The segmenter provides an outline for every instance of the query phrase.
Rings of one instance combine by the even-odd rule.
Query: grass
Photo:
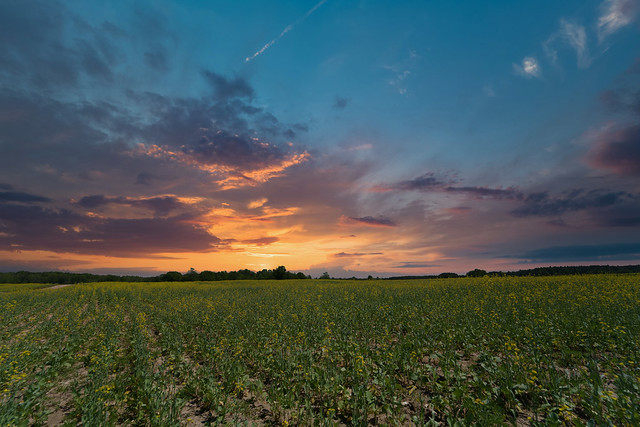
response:
[[[538,278],[472,278],[420,281],[349,281],[317,280],[192,283],[115,283],[76,285],[53,290],[29,285],[1,285],[0,290],[0,425],[216,425],[368,425],[640,425],[640,275],[601,275]]]

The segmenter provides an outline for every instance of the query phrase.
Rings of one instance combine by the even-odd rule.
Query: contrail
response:
[[[321,0],[304,15],[295,22],[285,27],[283,31],[275,38],[266,44],[259,50],[249,57],[245,58],[245,62],[248,62],[254,59],[265,51],[278,41],[286,34],[312,14],[314,12],[328,0]]]

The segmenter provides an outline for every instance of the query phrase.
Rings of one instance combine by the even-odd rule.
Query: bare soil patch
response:
[[[67,287],[72,285],[69,284],[58,284],[60,285],[56,285],[46,288],[47,289],[57,289]]]

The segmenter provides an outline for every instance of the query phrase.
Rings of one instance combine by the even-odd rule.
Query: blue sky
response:
[[[1,269],[55,269],[149,273],[166,270],[264,268],[286,265],[289,269],[343,275],[427,274],[476,268],[513,269],[549,265],[639,262],[640,212],[640,8],[637,0],[492,2],[279,1],[275,2],[123,2],[49,1],[23,2],[10,0],[0,4],[0,217]]]

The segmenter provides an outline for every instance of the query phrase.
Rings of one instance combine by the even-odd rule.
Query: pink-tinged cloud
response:
[[[216,159],[215,153],[207,153],[208,158],[193,151],[185,151],[173,150],[166,146],[139,144],[130,154],[134,156],[150,157],[179,163],[186,166],[195,168],[208,173],[223,190],[231,189],[262,184],[276,177],[282,176],[285,170],[292,166],[305,162],[311,157],[307,151],[300,153],[280,153],[276,156],[265,152],[265,158],[260,161],[242,163],[227,163]],[[270,150],[271,144],[254,141],[255,145],[266,151]]]
[[[633,125],[620,130],[612,131],[605,131],[597,135],[597,141],[587,156],[587,160],[590,165],[597,168],[608,170],[619,175],[640,175],[640,125]]]
[[[472,211],[472,207],[461,206],[457,206],[459,207],[454,207],[445,209],[445,212],[450,214],[457,215],[463,215],[468,214]]]

